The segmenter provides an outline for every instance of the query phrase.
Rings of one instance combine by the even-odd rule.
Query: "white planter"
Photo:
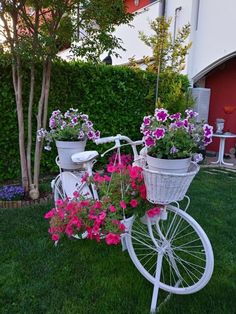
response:
[[[78,168],[78,166],[74,163],[72,162],[71,158],[72,154],[80,152],[83,152],[85,149],[86,144],[86,140],[84,141],[72,141],[74,142],[66,141],[56,141],[56,144],[58,152],[60,167],[64,169],[69,169],[69,170]]]
[[[190,156],[189,158],[179,159],[161,159],[150,156],[147,153],[147,161],[148,167],[150,170],[162,172],[171,173],[185,173],[188,171],[190,164],[191,160]]]
[[[127,235],[129,232],[135,218],[135,217],[133,214],[131,217],[123,219],[122,221],[121,219],[121,224],[122,222],[125,226],[125,233],[121,234],[121,238],[122,250],[123,251],[127,250],[127,246],[126,239]]]
[[[123,219],[122,221],[121,219],[121,223],[125,225],[125,232],[129,232],[131,226],[135,217],[133,214],[131,217]]]

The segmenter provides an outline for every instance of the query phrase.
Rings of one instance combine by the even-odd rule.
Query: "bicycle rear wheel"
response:
[[[188,214],[184,211],[176,207],[170,205],[166,207],[167,215],[167,220],[157,219],[156,223],[152,224],[153,235],[159,247],[158,249],[151,238],[147,223],[142,219],[136,218],[126,237],[127,248],[131,258],[135,265],[145,278],[154,284],[155,280],[157,261],[158,254],[163,254],[160,282],[160,288],[171,293],[182,294],[187,294],[197,292],[205,286],[211,278],[214,266],[214,262],[213,251],[209,239],[199,224]]]

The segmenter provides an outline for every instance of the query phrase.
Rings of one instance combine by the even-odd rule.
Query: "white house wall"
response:
[[[194,78],[199,73],[213,63],[236,50],[236,35],[235,37],[236,23],[235,13],[236,11],[236,0],[224,0],[226,1],[217,0],[167,0],[165,13],[167,17],[172,17],[172,23],[171,30],[173,33],[174,25],[175,8],[181,7],[177,14],[176,29],[188,23],[191,23],[191,32],[190,39],[192,42],[192,47],[186,62],[186,69],[184,72],[188,74],[190,79]],[[154,20],[159,14],[159,3],[148,6],[146,11],[141,9],[142,13],[135,17],[132,23],[133,29],[126,26],[120,26],[115,34],[123,40],[123,46],[126,48],[127,52],[118,51],[123,59],[117,59],[113,57],[113,64],[122,64],[127,63],[130,57],[135,56],[136,61],[140,59],[145,55],[151,55],[151,50],[139,39],[138,34],[140,30],[145,32],[146,34],[150,34],[150,30],[149,21]],[[198,1],[199,1],[199,8],[198,23],[196,26],[197,18],[197,13]]]
[[[200,72],[213,63],[236,50],[236,38],[235,34],[236,26],[236,20],[235,16],[236,8],[236,0],[230,0],[222,1],[218,0],[200,0],[198,27],[196,31],[193,27],[192,40],[193,44],[192,51],[191,63],[189,66],[188,73],[191,78],[195,77]]]
[[[143,43],[139,38],[139,31],[144,31],[147,35],[151,34],[149,23],[155,19],[159,14],[159,3],[155,3],[150,5],[144,9],[139,10],[137,15],[131,23],[130,23],[133,27],[126,25],[119,26],[114,34],[119,38],[121,38],[123,42],[122,46],[126,49],[126,51],[118,50],[116,51],[120,54],[121,58],[112,57],[113,63],[114,65],[127,63],[131,57],[135,57],[136,60],[139,60],[143,58],[143,56],[151,56],[152,52],[150,48]],[[107,55],[103,54],[101,59]]]

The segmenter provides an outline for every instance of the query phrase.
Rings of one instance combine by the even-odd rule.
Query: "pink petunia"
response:
[[[99,201],[95,201],[95,204],[94,202],[93,208],[98,209],[102,208],[102,203]]]
[[[109,176],[105,175],[104,176],[105,181],[109,182],[111,179]]]
[[[171,120],[179,120],[181,117],[181,113],[176,113],[169,116],[170,121]]]
[[[101,177],[99,173],[96,173],[93,178],[95,182],[101,183],[105,181],[105,180],[102,176]]]
[[[79,197],[79,192],[78,191],[74,191],[73,194],[74,197],[77,198]]]
[[[110,212],[116,212],[116,209],[114,205],[110,205],[109,208]]]
[[[153,136],[158,140],[164,137],[165,135],[165,129],[163,128],[155,128],[157,129],[153,132]]]
[[[160,214],[161,210],[160,208],[156,207],[155,207],[151,209],[147,211],[146,210],[146,214],[147,214],[149,218],[151,218],[155,216]]]
[[[56,241],[54,242],[59,241],[60,238],[58,234],[52,234],[52,237],[51,237],[53,241]]]
[[[51,210],[44,215],[45,220],[46,219],[49,219],[53,217],[54,215],[54,209]]]
[[[56,202],[56,206],[63,206],[64,203],[62,199],[57,199]]]
[[[127,207],[125,202],[124,201],[120,201],[120,205],[122,209],[126,209],[126,207]]]
[[[112,173],[116,171],[116,167],[112,165],[108,164],[110,165],[107,165],[107,171],[110,173]]]
[[[119,244],[120,240],[120,235],[112,233],[108,233],[106,236],[105,240],[107,245],[115,245]]]
[[[148,136],[143,140],[145,141],[145,145],[148,147],[151,147],[155,145],[155,140],[152,136]]]
[[[146,116],[143,118],[143,122],[145,126],[147,126],[151,124],[151,116]]]
[[[136,166],[133,166],[129,165],[128,168],[130,177],[133,179],[134,179],[138,178],[140,170],[140,167]]]
[[[71,224],[67,224],[66,229],[65,227],[65,232],[68,236],[72,236],[73,232],[73,229]]]
[[[169,115],[167,110],[163,108],[158,109],[158,107],[155,111],[155,114],[154,114],[157,120],[157,121],[164,122],[166,121]]]
[[[130,202],[131,207],[135,208],[136,207],[138,206],[138,201],[136,199],[132,199]]]
[[[106,217],[106,213],[107,212],[103,211],[99,214],[99,219],[102,220],[104,220]]]
[[[207,124],[204,124],[203,128],[204,134],[204,136],[208,138],[212,137],[213,133],[213,127]]]
[[[140,196],[142,199],[146,199],[146,188],[144,183],[143,185],[141,185],[139,189],[140,195]]]

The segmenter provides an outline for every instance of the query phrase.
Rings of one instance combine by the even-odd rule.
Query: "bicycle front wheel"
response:
[[[174,206],[168,205],[166,209],[167,213],[167,219],[158,219],[151,225],[154,242],[151,237],[147,223],[144,219],[136,218],[126,237],[126,241],[129,254],[136,267],[147,280],[154,284],[157,268],[157,260],[158,254],[163,254],[160,282],[160,288],[166,291],[177,294],[188,294],[196,292],[203,288],[208,282],[212,276],[214,265],[214,258],[211,244],[207,236],[199,224],[188,214],[184,211]]]

